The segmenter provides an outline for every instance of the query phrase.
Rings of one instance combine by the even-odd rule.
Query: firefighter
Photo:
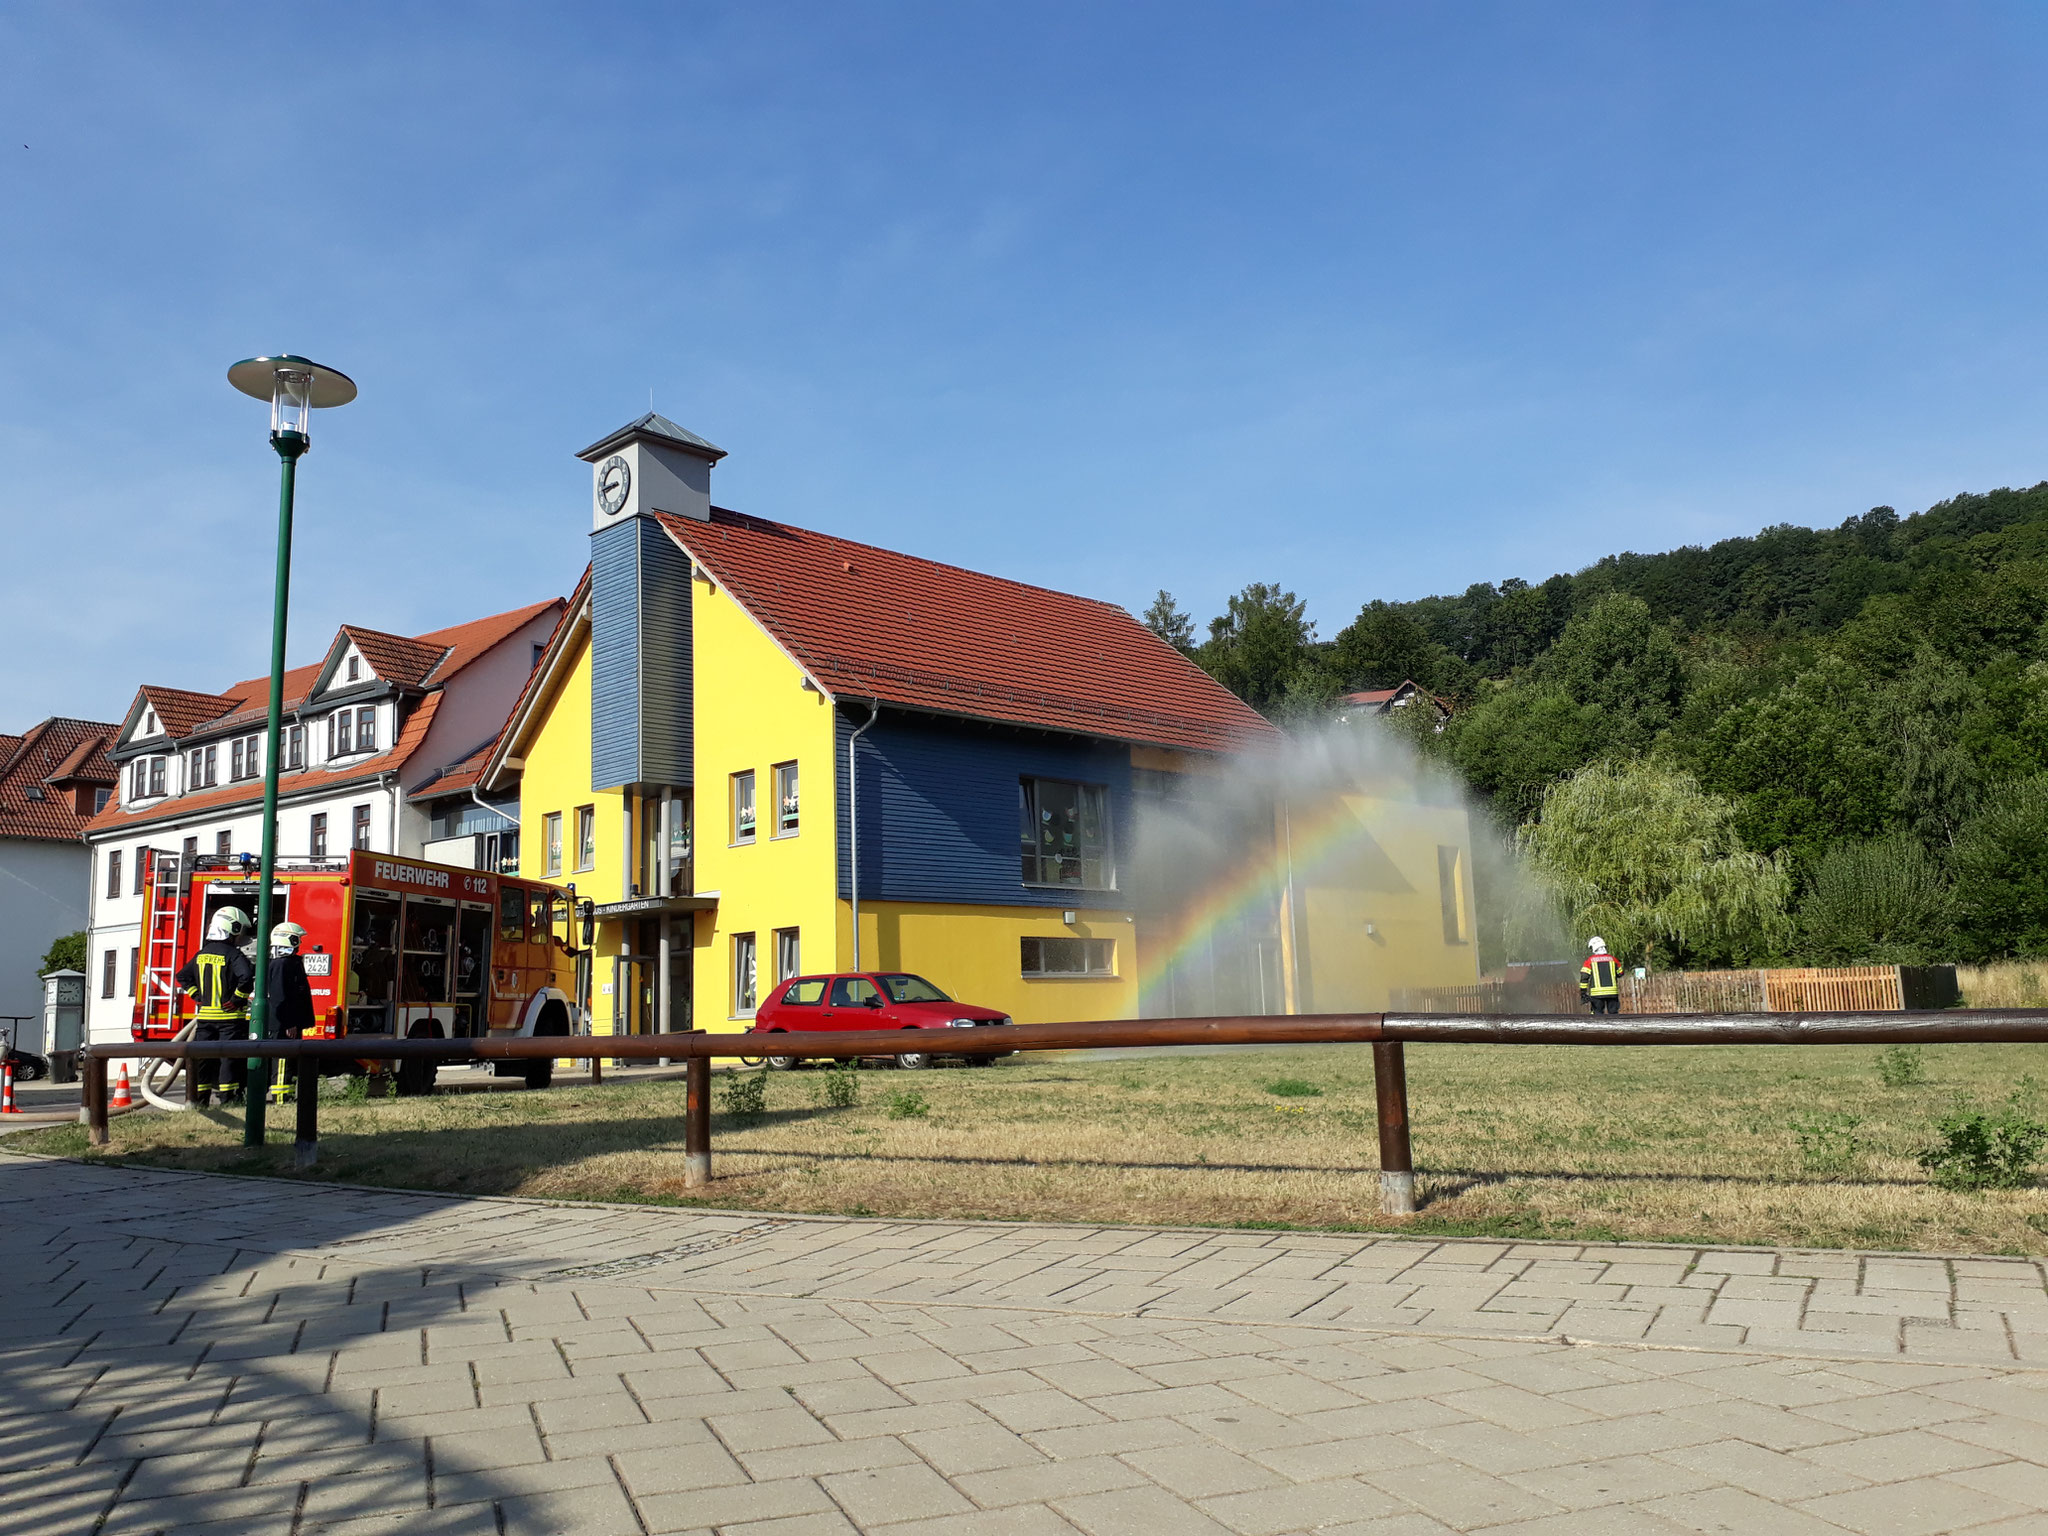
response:
[[[1580,968],[1579,987],[1582,999],[1589,1002],[1593,1014],[1619,1014],[1619,965],[1607,950],[1604,939],[1595,935],[1588,943],[1589,955]]]
[[[221,907],[210,924],[207,939],[175,976],[179,988],[198,1003],[192,1039],[196,1041],[247,1039],[249,1034],[248,1003],[253,990],[254,968],[240,944],[250,925],[247,915],[237,907]],[[216,1095],[239,1096],[245,1081],[245,1062],[239,1058],[203,1058],[195,1064],[193,1083],[195,1102],[210,1107]]]
[[[300,1039],[315,1023],[311,992],[299,946],[306,930],[289,920],[272,927],[265,989],[269,1014],[267,1034],[272,1038]],[[308,1064],[302,1058],[278,1073],[270,1089],[271,1100],[281,1103],[291,1101]]]

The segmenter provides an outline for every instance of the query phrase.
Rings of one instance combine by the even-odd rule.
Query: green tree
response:
[[[1428,686],[1443,653],[1416,619],[1379,599],[1364,606],[1356,620],[1339,634],[1335,643],[1334,665],[1350,685],[1362,688],[1392,687],[1411,679]]]
[[[1668,628],[1655,620],[1646,602],[1619,592],[1602,598],[1566,624],[1559,638],[1534,669],[1537,679],[1555,686],[1580,705],[1597,711],[1599,733],[1610,748],[1627,753],[1644,749],[1672,722],[1682,705],[1686,680],[1684,660]]]
[[[1963,668],[1924,643],[1896,684],[1879,695],[1884,734],[1893,751],[1891,809],[1898,822],[1931,847],[1948,849],[1976,807],[1982,788],[1979,763],[1968,742],[1965,728],[1981,697]]]
[[[59,937],[53,941],[42,960],[38,975],[45,976],[56,971],[66,969],[84,972],[88,963],[87,931],[79,931]]]
[[[2048,774],[2038,774],[1995,788],[1959,836],[1955,850],[1956,902],[1968,959],[2048,953]]]
[[[1315,625],[1305,618],[1305,603],[1293,593],[1265,583],[1252,583],[1228,600],[1228,611],[1210,622],[1210,637],[1194,655],[1198,663],[1228,689],[1262,712],[1274,712],[1287,693],[1288,680],[1311,656]]]
[[[1187,655],[1194,650],[1194,622],[1191,616],[1178,607],[1172,594],[1161,588],[1141,619],[1145,627],[1161,640]]]
[[[1797,929],[1803,958],[1815,964],[1924,964],[1952,958],[1954,940],[1954,899],[1943,870],[1917,838],[1902,830],[1877,839],[1838,844],[1819,859],[1798,910]]]
[[[1539,814],[1547,787],[1598,755],[1602,742],[1598,711],[1584,708],[1556,687],[1524,683],[1499,687],[1453,717],[1444,735],[1445,752],[1474,788],[1489,797],[1495,817],[1505,829],[1515,827]]]
[[[1544,796],[1541,820],[1523,828],[1519,839],[1535,873],[1581,940],[1597,932],[1621,958],[1672,965],[1754,958],[1776,948],[1786,932],[1789,879],[1782,860],[1762,857],[1740,845],[1732,802],[1702,790],[1692,775],[1647,760],[1595,763],[1552,786]]]

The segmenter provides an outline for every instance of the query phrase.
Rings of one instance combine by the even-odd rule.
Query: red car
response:
[[[892,1029],[931,1030],[1010,1025],[1014,1020],[997,1010],[956,1002],[921,976],[896,971],[796,977],[777,985],[759,1005],[750,1034]],[[947,1053],[934,1042],[894,1055],[897,1066],[909,1069],[925,1069]],[[801,1064],[801,1057],[768,1054],[763,1058],[771,1069],[793,1069]],[[992,1065],[994,1056],[976,1055],[964,1059],[977,1066]]]

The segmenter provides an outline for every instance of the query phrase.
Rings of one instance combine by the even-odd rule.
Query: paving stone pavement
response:
[[[0,1153],[0,1232],[13,1324],[0,1356],[0,1534],[497,1533],[963,1536],[1236,1536],[1731,1532],[2048,1533],[2048,1290],[2038,1261],[813,1218],[433,1197],[70,1164]]]

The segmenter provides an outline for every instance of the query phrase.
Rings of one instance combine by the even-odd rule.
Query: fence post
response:
[[[707,1056],[693,1055],[687,1059],[685,1070],[686,1090],[685,1123],[685,1183],[688,1188],[702,1186],[711,1183],[710,1092],[710,1061]]]
[[[105,1057],[93,1055],[86,1058],[83,1091],[85,1115],[89,1131],[89,1143],[101,1148],[110,1144],[108,1078],[108,1063]]]
[[[295,1059],[296,1075],[296,1125],[294,1149],[294,1166],[299,1169],[313,1168],[317,1161],[318,1125],[318,1103],[320,1087],[319,1063],[302,1055]]]
[[[1399,1042],[1375,1042],[1373,1048],[1379,1142],[1381,1213],[1389,1215],[1412,1215],[1416,1209],[1403,1044]]]

